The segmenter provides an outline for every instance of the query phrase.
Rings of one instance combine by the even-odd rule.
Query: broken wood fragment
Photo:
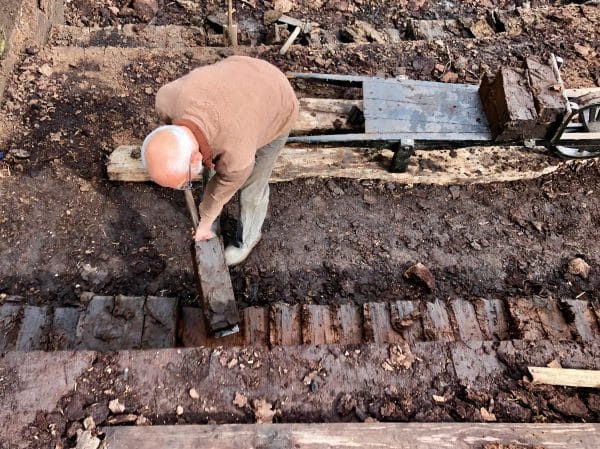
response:
[[[561,368],[531,367],[527,367],[533,377],[533,383],[560,386],[582,387],[589,388],[600,388],[600,371],[596,370],[571,369]]]

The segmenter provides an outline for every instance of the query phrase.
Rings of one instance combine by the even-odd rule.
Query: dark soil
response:
[[[293,302],[382,301],[414,297],[439,298],[529,294],[598,297],[600,245],[593,237],[599,221],[597,162],[575,170],[568,168],[539,180],[465,187],[407,186],[376,182],[306,180],[272,186],[271,212],[264,229],[263,240],[245,264],[232,270],[235,292],[242,305],[284,301]],[[115,69],[119,80],[104,79],[95,61],[57,70],[48,77],[39,73],[44,56],[28,56],[17,71],[3,111],[17,123],[14,133],[3,136],[4,148],[28,150],[30,157],[21,160],[9,154],[3,162],[1,236],[0,293],[25,296],[30,303],[63,304],[77,302],[79,292],[89,290],[107,294],[150,294],[176,296],[191,301],[195,296],[189,249],[190,227],[182,194],[149,184],[125,184],[108,182],[105,173],[106,156],[118,145],[138,142],[158,123],[153,111],[153,93],[164,83],[181,75],[199,63],[190,55],[180,60],[144,58]],[[261,54],[286,71],[305,68],[319,55],[336,63],[327,70],[342,73],[388,74],[403,65],[411,78],[434,79],[434,72],[423,70],[413,62],[420,58],[444,63],[447,49],[421,45],[418,56],[373,44],[338,50],[295,50],[285,58],[273,50]],[[493,41],[455,40],[450,50],[458,58],[466,45],[480,50],[466,61],[494,71],[503,63],[518,65],[527,54],[543,54],[575,44],[592,26],[580,17],[562,31],[555,27],[547,39],[531,41],[528,36],[500,37]],[[575,53],[566,64],[565,79],[570,87],[591,83],[598,63]],[[428,295],[402,278],[404,269],[418,260],[430,268],[437,280],[437,289]],[[581,255],[594,268],[587,281],[564,273],[568,260]],[[224,212],[225,231],[231,231],[231,217],[235,207],[231,203]],[[580,14],[570,7],[557,13],[560,17]]]
[[[563,168],[556,173],[536,180],[469,186],[406,186],[388,182],[306,179],[272,186],[270,211],[260,243],[246,262],[230,271],[239,305],[262,305],[278,301],[294,303],[325,303],[443,299],[532,295],[600,300],[600,242],[596,237],[600,220],[600,163],[596,160]],[[96,61],[56,68],[44,53],[23,57],[2,107],[3,121],[0,132],[0,264],[0,303],[6,295],[21,295],[28,304],[62,305],[78,303],[81,291],[110,294],[174,296],[192,304],[196,298],[190,249],[192,230],[182,194],[152,185],[108,182],[105,171],[107,156],[117,145],[137,143],[158,123],[152,109],[156,88],[193,68],[200,61],[185,53],[183,58],[141,58],[111,72],[117,79],[105,77]],[[286,70],[393,75],[405,73],[413,79],[438,80],[440,75],[433,67],[438,62],[457,72],[460,82],[477,82],[482,73],[495,70],[501,65],[518,65],[528,55],[546,56],[553,51],[565,56],[564,78],[569,87],[594,86],[600,78],[597,34],[598,8],[573,6],[546,10],[520,35],[478,40],[456,38],[447,42],[342,47],[296,48],[284,57],[271,48],[260,55]],[[410,388],[377,396],[364,392],[354,397],[338,397],[335,415],[289,415],[288,421],[361,421],[369,417],[394,421],[481,421],[481,409],[495,399],[497,420],[511,422],[552,421],[583,421],[599,417],[600,399],[596,393],[533,385],[523,380],[524,367],[508,359],[505,365],[514,367],[501,390],[492,384],[475,392],[463,385],[446,385],[443,373],[427,386],[449,392],[448,403],[433,406],[427,388],[416,394]],[[77,390],[62,399],[61,413],[41,414],[24,436],[45,445],[54,438],[49,429],[73,443],[82,418],[91,414],[106,420],[105,402],[116,395],[135,406],[131,411],[139,414],[148,404],[135,396],[150,392],[128,391],[127,376],[111,355],[102,355],[80,380]],[[296,3],[293,10],[333,30],[359,19],[376,25],[404,29],[407,17],[440,18],[486,14],[493,8],[507,9],[514,2],[496,1],[437,2],[416,0],[381,3],[365,1],[354,9],[352,1],[325,2],[319,10],[308,0]],[[145,20],[135,15],[118,17],[108,7],[130,7],[130,1],[87,2],[76,0],[68,4],[67,21],[77,26],[108,25],[139,22],[196,24],[177,2],[161,2],[155,19]],[[416,261],[429,267],[437,283],[432,293],[407,281],[402,273]],[[576,256],[584,259],[593,269],[587,279],[567,273],[567,263]],[[264,8],[238,4],[239,12],[262,22]],[[223,218],[225,236],[231,236],[235,203],[227,205]],[[153,424],[180,422],[173,415],[149,417]],[[17,386],[4,383],[0,389],[0,400]],[[206,422],[204,415],[189,415],[184,422]],[[198,369],[207,370],[207,360],[194,360]],[[238,421],[252,422],[254,417],[249,410]],[[191,369],[180,374],[187,380],[198,374]],[[202,16],[217,6],[203,3]],[[557,2],[532,1],[534,7]],[[336,92],[340,96],[355,96],[355,92]],[[52,73],[39,72],[48,63]],[[433,365],[422,370],[431,374]]]

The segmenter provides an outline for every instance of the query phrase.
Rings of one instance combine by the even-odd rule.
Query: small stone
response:
[[[581,258],[575,258],[570,260],[568,266],[568,271],[570,274],[578,276],[584,279],[587,279],[591,271],[591,267],[586,261]]]
[[[444,403],[446,402],[446,398],[444,396],[434,395],[433,394],[432,398],[434,402],[439,403]]]
[[[29,46],[31,47],[27,47],[25,51],[26,51],[26,54],[32,56],[38,53],[39,51],[39,49],[38,48],[34,46]]]
[[[17,149],[12,149],[9,154],[19,159],[26,159],[30,157],[31,153],[28,151],[24,149],[16,148]]]
[[[196,389],[195,388],[191,388],[189,391],[189,394],[191,398],[196,400],[199,399],[199,395]]]
[[[77,444],[75,449],[97,449],[100,445],[101,441],[97,437],[93,436],[90,430],[81,431],[81,430],[77,432]]]
[[[108,9],[113,15],[118,16],[119,12],[119,8],[118,8],[114,6],[109,6]]]
[[[427,288],[429,291],[433,291],[435,288],[435,279],[430,271],[426,266],[419,262],[411,267],[404,273],[404,277],[409,280],[416,282]]]
[[[114,414],[119,414],[124,412],[125,410],[125,404],[121,403],[119,399],[114,399],[109,402],[108,406],[110,411]]]
[[[38,68],[38,72],[43,75],[47,77],[49,77],[53,74],[53,70],[49,64],[44,64]]]
[[[179,404],[176,408],[176,412],[177,416],[179,416],[183,415],[184,411],[183,407],[180,405]]]
[[[126,414],[122,415],[119,415],[115,417],[110,418],[105,422],[109,425],[113,425],[130,424],[136,422],[138,418],[138,416],[134,414]]]
[[[83,426],[85,430],[94,430],[96,426],[94,419],[90,415],[83,420]]]
[[[145,88],[144,92],[148,95],[152,95],[154,93],[152,88],[148,87],[146,88]]]
[[[237,407],[242,408],[246,406],[248,402],[248,401],[247,397],[240,393],[236,392],[233,402],[233,404]]]
[[[343,195],[344,193],[343,189],[340,188],[334,181],[330,180],[327,182],[327,186],[330,191],[336,195]]]

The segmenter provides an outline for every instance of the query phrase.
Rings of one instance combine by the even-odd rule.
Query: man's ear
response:
[[[199,150],[196,150],[192,152],[191,159],[191,163],[194,164],[200,163],[201,165],[203,157]]]

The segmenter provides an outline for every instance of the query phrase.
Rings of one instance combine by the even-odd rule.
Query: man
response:
[[[239,189],[240,205],[236,243],[225,248],[225,258],[228,265],[234,265],[244,261],[261,237],[261,230],[267,211],[269,191],[268,182],[275,160],[282,149],[298,114],[298,101],[286,76],[274,66],[262,60],[240,56],[232,56],[215,64],[198,68],[179,79],[162,87],[156,95],[156,111],[162,120],[173,125],[159,127],[147,136],[142,147],[142,160],[151,178],[161,186],[179,189],[189,187],[192,178],[203,171],[202,165],[214,175],[205,187],[199,209],[200,221],[195,233],[195,240],[207,240],[215,236],[216,222],[224,206]]]

